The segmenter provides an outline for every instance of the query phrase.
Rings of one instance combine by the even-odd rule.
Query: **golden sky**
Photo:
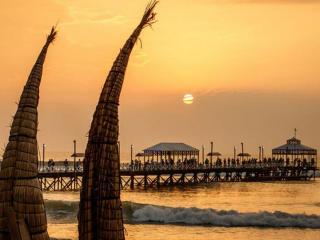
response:
[[[151,29],[145,29],[141,36],[142,48],[139,43],[133,51],[127,72],[121,100],[120,119],[121,123],[120,136],[124,151],[128,151],[131,143],[137,150],[160,141],[184,141],[198,147],[213,140],[217,149],[225,153],[232,152],[233,146],[245,141],[250,152],[256,151],[259,145],[264,144],[267,149],[283,143],[287,137],[291,137],[294,127],[298,127],[300,136],[311,146],[320,147],[318,140],[320,111],[318,93],[320,89],[320,6],[319,1],[302,0],[162,0],[157,8],[159,22]],[[84,149],[92,115],[101,89],[108,72],[119,50],[140,19],[147,0],[121,0],[117,1],[95,0],[13,0],[2,2],[0,10],[1,87],[0,92],[0,147],[7,142],[9,125],[25,81],[52,25],[58,24],[59,34],[55,43],[49,50],[43,73],[39,111],[39,144],[46,143],[49,151],[71,151],[73,138],[78,140],[80,149]],[[181,100],[185,93],[192,93],[195,98],[194,104],[186,106]]]

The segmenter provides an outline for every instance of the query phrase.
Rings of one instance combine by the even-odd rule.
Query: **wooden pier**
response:
[[[317,168],[317,150],[303,145],[299,139],[294,137],[287,140],[287,144],[283,145],[272,150],[272,158],[265,158],[263,152],[263,148],[259,147],[259,159],[250,158],[250,154],[244,152],[242,143],[242,152],[237,155],[234,151],[234,158],[223,159],[219,158],[220,153],[212,151],[212,143],[211,150],[207,155],[210,159],[204,159],[204,151],[202,154],[202,162],[199,158],[199,150],[183,143],[160,143],[144,150],[136,155],[137,159],[133,160],[132,147],[131,150],[131,163],[123,163],[120,167],[120,177],[121,189],[143,189],[165,187],[178,185],[185,186],[199,184],[208,184],[218,182],[242,182],[291,181],[304,181],[315,180]],[[68,161],[58,161],[52,165],[49,160],[47,168],[44,162],[39,162],[39,171],[38,176],[43,191],[76,191],[80,190],[82,181],[82,161],[76,159],[84,156],[84,154],[79,154],[75,152],[72,156],[74,159],[73,163],[69,165]],[[213,159],[214,155],[216,158],[215,162]],[[141,156],[144,160],[139,160]]]
[[[228,182],[277,181],[306,181],[315,179],[317,168],[314,166],[282,166],[278,165],[266,166],[257,165],[249,166],[211,166],[198,165],[196,166],[163,166],[135,168],[128,166],[122,167],[120,171],[121,185],[121,189],[143,189],[165,187],[179,185],[185,186],[199,184],[208,184],[218,182]],[[82,178],[82,170],[78,171],[62,171],[40,172],[39,177],[43,191],[75,191],[80,190]]]

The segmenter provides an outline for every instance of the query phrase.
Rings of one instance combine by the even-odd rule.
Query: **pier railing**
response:
[[[124,163],[120,164],[120,171],[131,172],[139,172],[143,171],[148,172],[158,171],[179,170],[199,170],[222,169],[253,169],[276,168],[281,168],[285,167],[290,168],[296,167],[301,168],[309,168],[316,167],[315,164],[307,163],[303,164],[287,163],[272,162],[268,163],[258,162],[256,163],[230,164],[206,164],[190,163],[186,164],[182,163],[168,164],[156,163],[136,164]],[[55,166],[53,167],[40,167],[39,170],[40,173],[52,173],[57,172],[55,173],[70,172],[68,173],[75,172],[83,172],[83,166],[77,166],[75,170],[73,166]]]

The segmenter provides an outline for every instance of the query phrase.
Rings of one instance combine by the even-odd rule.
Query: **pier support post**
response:
[[[160,175],[157,175],[157,187],[160,187]]]
[[[194,173],[194,182],[195,184],[198,183],[198,178],[197,173]]]
[[[173,174],[170,174],[169,180],[169,184],[172,185],[173,185]]]
[[[229,181],[230,177],[230,173],[228,172],[225,173],[225,178],[224,179],[225,181]]]
[[[147,175],[144,175],[144,188],[146,189],[148,185],[148,182]]]
[[[184,185],[185,185],[185,173],[182,173],[181,178],[181,184]]]
[[[131,175],[130,178],[130,189],[132,189],[133,191],[134,187],[134,175]]]

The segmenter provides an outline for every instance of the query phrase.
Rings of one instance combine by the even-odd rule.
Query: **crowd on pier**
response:
[[[43,172],[71,172],[75,171],[80,172],[83,170],[82,162],[79,158],[77,161],[70,161],[67,159],[66,159],[63,161],[54,161],[53,159],[49,159],[47,163],[47,166],[44,166],[41,162],[38,166],[40,171]]]
[[[255,158],[224,158],[210,159],[206,158],[205,160],[200,162],[195,158],[191,158],[189,159],[185,158],[184,160],[178,159],[176,162],[172,159],[163,159],[159,161],[151,160],[142,161],[137,159],[133,160],[129,163],[121,163],[120,169],[126,171],[142,171],[165,170],[201,169],[222,168],[252,168],[275,167],[316,167],[316,160],[313,158],[309,159],[311,160],[296,158],[293,161],[287,157],[286,161],[284,158],[265,158],[260,160]],[[80,159],[75,162],[73,161],[68,161],[68,159],[61,161],[55,162],[52,158],[47,162],[47,166],[43,167],[40,163],[39,169],[43,172],[71,172],[75,171],[80,172],[83,170],[83,165]]]
[[[153,170],[189,169],[199,169],[222,168],[252,168],[275,167],[316,167],[316,162],[314,158],[310,159],[311,160],[297,158],[292,161],[288,158],[286,160],[282,158],[277,159],[275,158],[265,158],[261,160],[254,158],[223,158],[225,159],[218,158],[215,160],[208,158],[201,162],[194,158],[190,158],[192,159],[187,159],[174,161],[173,159],[157,161],[151,160],[142,161],[137,159],[134,160],[129,163],[121,163],[121,169],[124,170],[138,171]]]

